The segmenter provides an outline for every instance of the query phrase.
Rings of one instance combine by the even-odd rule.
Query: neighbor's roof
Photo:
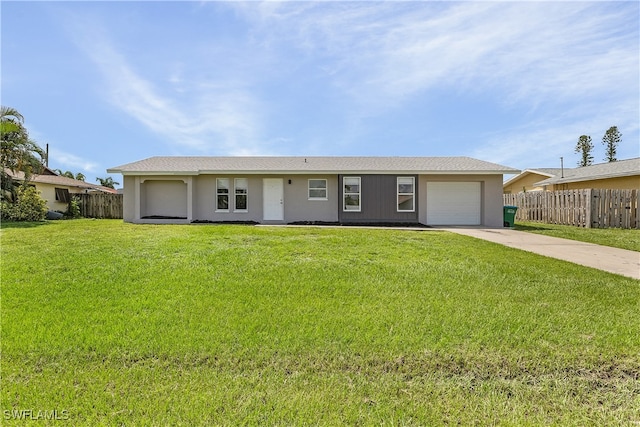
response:
[[[640,176],[640,158],[634,158],[623,160],[569,169],[565,169],[563,178],[559,176],[552,177],[535,184],[540,185],[560,184],[564,183],[585,181],[632,176]]]
[[[536,168],[534,169],[527,169],[527,171],[529,171],[533,173],[537,173],[542,175],[553,176],[559,175],[563,172],[563,168]],[[564,168],[564,171],[570,170],[570,168]]]
[[[78,188],[86,190],[90,190],[111,193],[117,193],[117,190],[106,187],[96,184],[89,183],[82,181],[58,175],[51,175],[45,174],[39,175],[33,174],[30,179],[30,182],[54,185],[62,187]],[[24,180],[24,173],[20,171],[13,173],[9,172],[15,180]]]
[[[553,177],[557,175],[562,175],[562,168],[534,168],[532,169],[527,169],[523,171],[519,174],[507,180],[503,183],[503,186],[508,186],[514,182],[519,180],[528,175],[533,174],[549,177]],[[571,169],[565,168],[564,170],[565,174],[566,172]]]
[[[512,174],[520,171],[509,167],[467,157],[300,157],[154,157],[108,169],[107,173],[120,173],[124,175],[149,175],[156,174],[191,175],[216,173],[269,174],[282,173],[297,173],[301,174],[324,173],[424,173],[447,174],[459,173],[478,174]]]

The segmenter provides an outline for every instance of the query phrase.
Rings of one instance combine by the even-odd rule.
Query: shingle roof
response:
[[[527,169],[527,171],[536,172],[543,174],[552,176],[559,175],[562,173],[563,169],[561,168],[536,168],[532,169]],[[571,169],[569,168],[564,168],[564,172],[565,172]]]
[[[323,173],[423,173],[456,174],[463,173],[478,174],[482,173],[497,174],[512,174],[520,171],[509,167],[467,157],[299,157],[153,157],[108,169],[107,173],[119,173],[126,175],[175,174],[239,173],[252,174],[298,173],[302,174]]]
[[[557,175],[562,175],[562,168],[527,168],[517,175],[507,180],[503,184],[503,186],[507,186],[529,174],[534,174],[541,175],[549,177],[553,177]],[[565,168],[564,170],[565,172],[570,169]]]
[[[112,193],[116,193],[118,191],[113,189],[96,184],[89,183],[82,181],[58,175],[50,175],[46,174],[38,175],[33,174],[30,179],[30,182],[55,185],[90,190]],[[15,180],[24,180],[24,172],[19,172],[13,173],[9,172]]]
[[[621,177],[630,176],[640,176],[640,158],[634,158],[613,162],[604,163],[588,166],[569,169],[564,169],[564,177],[556,176],[537,183],[535,185],[545,185],[584,181]]]

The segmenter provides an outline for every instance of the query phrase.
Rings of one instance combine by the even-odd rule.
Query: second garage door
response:
[[[481,182],[427,182],[427,225],[481,225]]]

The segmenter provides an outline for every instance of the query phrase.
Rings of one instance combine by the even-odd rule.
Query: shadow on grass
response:
[[[548,228],[541,225],[529,226],[531,225],[521,225],[516,223],[514,224],[514,228],[515,230],[524,231],[548,231],[553,229],[549,228]]]
[[[49,225],[50,221],[28,222],[16,222],[2,221],[0,224],[0,229],[4,229],[21,228],[21,229],[30,228],[41,227],[39,226]]]

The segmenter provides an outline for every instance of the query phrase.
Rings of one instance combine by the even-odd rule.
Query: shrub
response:
[[[67,212],[64,213],[65,218],[70,219],[74,219],[81,218],[81,214],[79,201],[78,197],[72,196],[70,201],[69,204]]]
[[[0,207],[0,212],[2,220],[17,221],[44,221],[48,209],[45,200],[41,198],[40,193],[33,187],[20,187],[17,192],[16,202],[12,203],[3,200]]]

